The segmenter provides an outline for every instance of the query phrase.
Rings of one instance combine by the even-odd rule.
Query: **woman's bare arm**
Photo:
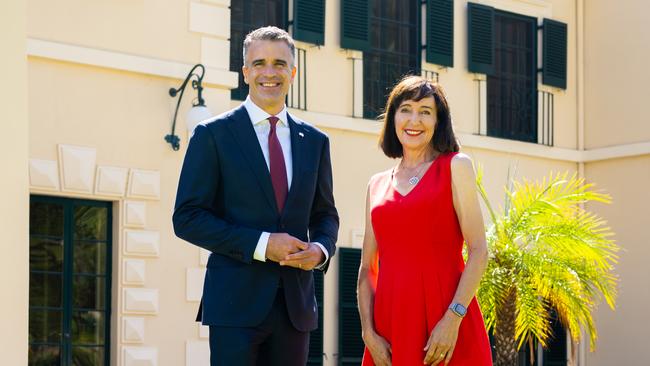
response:
[[[390,346],[387,341],[376,332],[374,325],[374,316],[373,312],[375,291],[378,272],[378,252],[370,215],[370,194],[368,190],[366,200],[366,207],[365,230],[361,261],[359,271],[357,287],[357,297],[360,316],[362,327],[362,337],[372,356],[374,362],[377,366],[382,365],[391,365],[391,351]]]

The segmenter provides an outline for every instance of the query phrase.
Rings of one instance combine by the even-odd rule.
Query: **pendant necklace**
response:
[[[415,185],[419,182],[420,178],[416,175],[417,176],[412,176],[408,181],[410,185]]]
[[[421,174],[424,167],[425,165],[426,167],[426,162],[422,162],[417,170],[416,174],[410,177],[408,180],[409,185],[413,186],[419,183],[420,179],[420,174]]]

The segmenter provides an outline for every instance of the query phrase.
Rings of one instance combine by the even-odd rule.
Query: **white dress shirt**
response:
[[[270,130],[270,124],[268,119],[271,115],[259,107],[248,97],[247,97],[243,104],[247,112],[252,123],[268,168],[270,172],[269,150],[268,143],[268,137]],[[286,105],[276,116],[279,120],[276,126],[276,134],[282,148],[286,168],[288,189],[291,187],[293,170],[290,131],[287,114]],[[258,241],[253,258],[259,261],[266,261],[266,250],[271,233],[263,232]],[[324,264],[329,257],[328,252],[322,244],[314,242],[322,251],[325,256]]]

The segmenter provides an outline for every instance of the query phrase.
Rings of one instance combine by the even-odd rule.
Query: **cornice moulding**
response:
[[[104,50],[31,38],[27,38],[27,56],[46,58],[56,60],[119,70],[183,80],[193,65],[184,63],[128,54],[114,51]],[[232,71],[207,67],[205,76],[204,83],[215,87],[231,89],[238,86],[238,74]]]

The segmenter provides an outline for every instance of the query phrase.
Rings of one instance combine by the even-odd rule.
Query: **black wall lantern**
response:
[[[176,97],[179,92],[180,93],[174,115],[171,130],[171,134],[165,135],[165,141],[171,144],[174,151],[179,150],[180,146],[180,138],[175,133],[176,121],[179,107],[186,87],[189,81],[191,80],[191,85],[193,89],[197,90],[197,98],[192,107],[188,112],[186,120],[187,127],[190,132],[202,121],[211,117],[212,115],[209,109],[205,106],[205,102],[202,96],[203,86],[201,84],[206,70],[202,64],[196,64],[190,71],[182,84],[178,89],[170,88],[169,93],[171,97]],[[197,68],[200,72],[200,74],[196,72]],[[196,79],[192,80],[193,76]]]

